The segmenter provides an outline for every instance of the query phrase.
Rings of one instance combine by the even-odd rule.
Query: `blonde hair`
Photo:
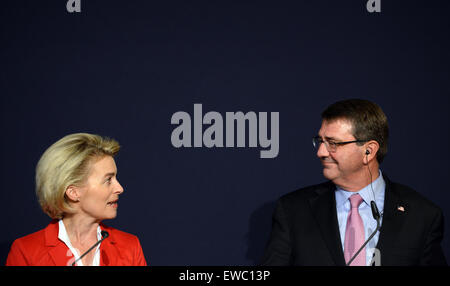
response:
[[[36,193],[40,204],[43,211],[53,219],[61,219],[65,213],[73,213],[74,211],[65,195],[66,190],[70,185],[81,186],[88,176],[90,163],[94,160],[106,156],[114,156],[118,153],[120,146],[116,140],[92,134],[84,133],[77,133],[68,135],[59,140],[52,145],[44,152],[36,166]]]

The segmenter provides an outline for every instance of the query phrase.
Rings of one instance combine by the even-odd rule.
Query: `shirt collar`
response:
[[[364,202],[369,205],[371,201],[377,201],[378,197],[382,194],[385,186],[385,182],[383,178],[381,170],[379,170],[379,175],[377,179],[370,184],[358,191],[354,192],[347,191],[343,189],[336,185],[336,203],[338,207],[342,206],[346,203],[350,196],[358,193],[362,197]],[[373,192],[371,191],[373,186]]]
[[[58,223],[59,226],[58,237],[61,241],[63,241],[70,250],[74,256],[75,260],[79,260],[78,259],[81,254],[81,253],[76,252],[79,251],[73,247],[62,219],[60,219]],[[93,265],[100,265],[100,254],[98,250],[100,246],[99,244],[95,250],[95,254],[93,262]],[[97,228],[97,240],[101,240],[101,229],[99,225]],[[78,261],[76,265],[83,265],[82,261]]]
[[[59,227],[58,236],[58,238],[67,244],[70,244],[70,240],[66,229],[62,219],[60,219],[58,223]],[[98,226],[97,231],[97,238],[99,241],[102,237],[101,234],[101,230],[100,226]]]

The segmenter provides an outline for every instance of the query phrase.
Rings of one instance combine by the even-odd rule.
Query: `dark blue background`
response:
[[[409,185],[441,207],[447,219],[446,230],[450,229],[450,196],[448,187],[449,163],[450,28],[449,1],[382,1],[382,14],[368,14],[365,0],[351,1],[104,1],[82,0],[82,13],[67,14],[65,0],[54,1],[3,1],[0,5],[1,40],[0,71],[1,125],[0,259],[4,263],[10,244],[14,239],[45,227],[50,220],[39,208],[34,192],[34,168],[44,150],[61,137],[74,132],[89,132],[116,138],[123,147],[117,158],[118,177],[125,190],[121,198],[118,217],[105,223],[139,236],[148,262],[152,265],[252,265],[259,261],[269,234],[274,201],[280,196],[301,187],[324,181],[320,164],[311,146],[311,138],[320,128],[320,113],[329,104],[345,98],[365,98],[377,102],[389,117],[391,132],[389,153],[381,168],[392,180]],[[170,120],[173,113],[182,110],[193,114],[193,103],[203,103],[203,112],[270,111],[280,112],[280,153],[276,159],[259,159],[259,148],[173,148],[169,137],[173,129]],[[450,242],[447,235],[443,243],[447,258],[450,258]]]

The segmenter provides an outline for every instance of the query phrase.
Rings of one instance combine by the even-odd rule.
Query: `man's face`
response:
[[[363,169],[364,150],[364,146],[359,146],[355,143],[338,146],[337,147],[335,152],[329,152],[323,142],[319,147],[317,154],[323,165],[323,175],[328,179],[332,181],[337,185],[341,186],[345,186],[360,175]],[[323,140],[328,141],[340,142],[356,140],[352,133],[352,124],[347,120],[341,119],[330,121],[323,121],[318,134]]]

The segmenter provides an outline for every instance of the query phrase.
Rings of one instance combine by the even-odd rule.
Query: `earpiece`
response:
[[[368,155],[370,154],[370,151],[368,150],[366,150],[365,154]]]

